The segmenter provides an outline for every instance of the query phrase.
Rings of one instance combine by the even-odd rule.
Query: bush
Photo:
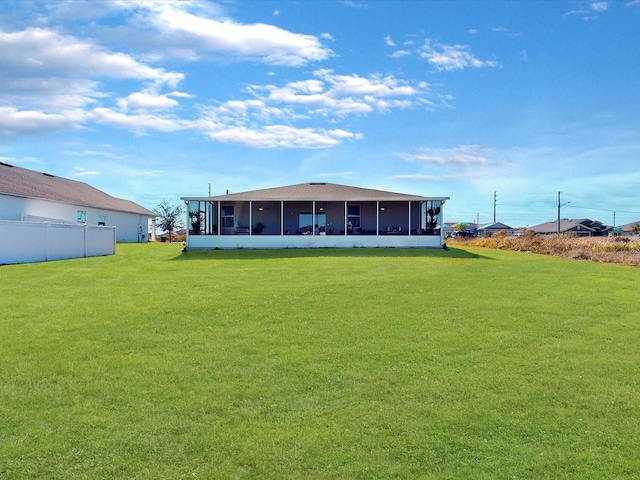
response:
[[[489,238],[457,238],[449,240],[451,244],[457,243],[471,246],[527,252],[610,263],[618,263],[636,266],[640,266],[640,239],[625,237],[579,237],[575,235],[562,235],[544,236],[538,235],[531,231],[526,231],[521,237],[509,236],[500,232]]]

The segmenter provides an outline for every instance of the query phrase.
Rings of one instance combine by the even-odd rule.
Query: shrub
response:
[[[618,263],[636,266],[640,266],[640,239],[625,237],[579,237],[575,235],[562,235],[544,236],[538,235],[531,231],[525,231],[524,235],[519,237],[503,235],[499,232],[490,238],[461,238],[451,239],[450,243],[458,243],[473,246],[498,249],[528,252],[610,263]]]

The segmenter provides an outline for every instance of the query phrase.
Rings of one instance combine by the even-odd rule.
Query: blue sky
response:
[[[364,1],[103,1],[6,1],[0,2],[0,161],[89,183],[109,193],[154,209],[163,199],[178,204],[181,197],[235,192],[314,181],[323,181],[428,196],[449,196],[445,209],[446,221],[493,221],[495,191],[497,220],[518,228],[556,219],[559,190],[563,217],[595,219],[617,225],[640,220],[640,0],[614,1]]]

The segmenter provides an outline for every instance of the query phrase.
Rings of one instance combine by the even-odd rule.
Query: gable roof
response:
[[[7,195],[46,200],[86,207],[92,207],[107,210],[138,214],[150,217],[156,217],[155,213],[131,201],[113,197],[85,183],[13,166],[0,161],[0,195]]]
[[[634,226],[640,224],[640,221],[635,221],[637,222],[633,222],[622,225],[619,225],[618,228],[620,228],[624,231],[628,231],[629,232],[633,231]]]
[[[492,229],[500,229],[509,230],[513,228],[501,222],[497,222],[495,223],[489,223],[478,227],[479,230]]]
[[[575,230],[589,231],[594,232],[604,230],[604,225],[600,222],[587,219],[564,219],[560,221],[560,233]],[[526,228],[535,232],[536,233],[557,233],[558,229],[558,221],[551,221],[545,223]]]
[[[377,200],[394,201],[414,201],[435,200],[446,201],[450,197],[426,197],[343,185],[321,182],[310,182],[301,184],[250,191],[202,198],[198,197],[182,197],[183,200],[241,201],[259,200],[264,201],[309,201],[313,200],[336,201],[373,201]]]

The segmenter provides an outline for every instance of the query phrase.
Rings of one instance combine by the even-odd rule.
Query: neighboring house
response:
[[[316,182],[209,197],[182,197],[187,206],[187,247],[191,249],[235,248],[303,248],[326,247],[442,247],[444,237],[442,229],[443,206],[448,197],[426,197],[320,182]]]
[[[469,222],[457,222],[453,223],[446,223],[443,225],[443,229],[445,237],[466,236],[476,236],[478,227],[477,223]]]
[[[147,242],[147,232],[151,231],[155,236],[155,213],[131,201],[113,197],[85,183],[18,167],[0,162],[0,220],[39,222],[48,222],[58,224],[84,224],[116,227],[116,242]]]
[[[604,225],[601,222],[588,219],[580,219],[574,220],[562,219],[559,226],[557,221],[552,221],[526,228],[535,233],[543,235],[557,234],[559,228],[559,233],[564,234],[570,233],[580,236],[596,236],[607,235],[611,228]]]
[[[513,235],[516,230],[507,225],[500,222],[495,223],[491,223],[483,225],[478,227],[477,231],[479,236],[491,236],[500,231],[505,231],[507,235]]]
[[[613,228],[613,235],[632,236],[636,236],[639,234],[634,232],[634,227],[637,228],[636,226],[640,226],[640,221],[637,221],[622,225]]]
[[[186,229],[182,229],[172,232],[166,231],[159,235],[160,241],[163,242],[170,242],[180,241],[185,240],[187,233]]]

